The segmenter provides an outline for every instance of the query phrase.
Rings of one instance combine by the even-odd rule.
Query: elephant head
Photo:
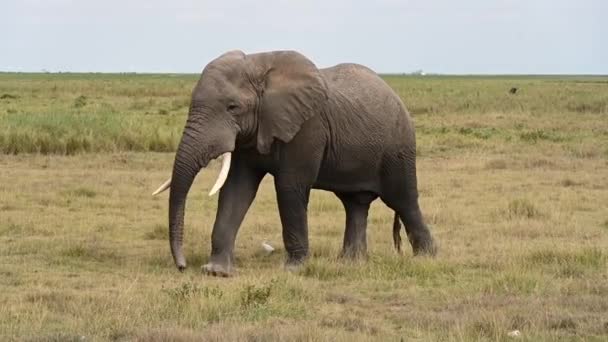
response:
[[[179,270],[184,270],[186,264],[182,251],[184,212],[187,194],[197,173],[213,159],[222,156],[222,167],[217,180],[210,193],[212,195],[221,188],[229,173],[232,152],[236,149],[255,149],[262,154],[269,154],[274,138],[288,143],[296,134],[304,122],[322,109],[327,99],[326,85],[319,71],[313,63],[299,53],[291,51],[281,51],[246,55],[240,51],[232,51],[222,55],[207,65],[193,91],[188,116],[174,161],[172,177],[153,194],[159,193],[170,187],[169,216],[170,247],[174,261]]]

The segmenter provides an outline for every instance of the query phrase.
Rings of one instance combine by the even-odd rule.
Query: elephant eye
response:
[[[237,110],[238,109],[238,105],[234,104],[230,104],[227,106],[227,110],[230,112],[233,112]]]

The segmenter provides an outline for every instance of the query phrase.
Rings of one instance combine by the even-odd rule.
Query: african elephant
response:
[[[356,64],[341,64],[320,70],[308,59],[296,51],[277,51],[264,53],[246,54],[240,51],[231,51],[220,56],[207,65],[193,91],[187,120],[176,154],[171,178],[154,193],[170,188],[169,207],[169,231],[172,256],[178,269],[182,270],[187,266],[182,251],[185,201],[194,178],[211,160],[221,156],[223,165],[210,195],[220,189],[217,211],[212,233],[212,248],[209,262],[203,266],[203,273],[228,277],[234,272],[233,251],[237,232],[265,174],[273,174],[282,228],[283,241],[287,253],[286,268],[298,267],[306,258],[309,250],[307,216],[307,207],[311,188],[334,192],[343,204],[346,212],[346,227],[341,256],[354,258],[367,254],[366,233],[368,210],[372,201],[378,198],[395,211],[394,224],[395,246],[400,247],[399,218],[403,221],[414,254],[434,254],[436,249],[430,232],[423,221],[418,202],[415,158],[416,154],[414,126],[404,104],[392,89],[370,69]]]

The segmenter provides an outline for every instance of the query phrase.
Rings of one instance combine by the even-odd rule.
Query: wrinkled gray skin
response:
[[[239,51],[231,51],[210,62],[205,68],[193,92],[189,114],[174,162],[169,203],[169,222],[171,251],[177,268],[183,270],[186,264],[182,251],[184,212],[187,194],[197,173],[213,159],[226,152],[233,152],[232,164],[226,181],[219,195],[218,208],[212,234],[212,248],[210,260],[203,268],[204,273],[226,277],[234,272],[233,251],[237,232],[265,174],[273,174],[282,228],[283,239],[287,254],[286,267],[299,266],[309,253],[307,207],[311,188],[332,191],[343,203],[346,213],[346,227],[341,255],[353,258],[367,255],[366,231],[368,210],[371,202],[379,197],[395,212],[395,245],[399,243],[399,218],[403,221],[414,254],[435,254],[433,239],[422,218],[418,202],[415,159],[415,133],[409,114],[400,99],[384,81],[368,68],[354,64],[343,64],[320,70],[303,55],[292,51],[279,51],[246,55]]]

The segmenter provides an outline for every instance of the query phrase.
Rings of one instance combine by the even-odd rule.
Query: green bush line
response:
[[[140,151],[170,152],[175,151],[181,135],[181,128],[175,119],[153,119],[139,115],[101,114],[36,114],[18,115],[13,114],[3,116],[0,120],[2,124],[0,131],[0,151],[5,154],[12,154],[31,153],[73,155],[78,153],[95,152]]]
[[[199,75],[115,74],[34,74],[0,73],[0,154],[40,153],[69,155],[92,152],[138,151],[172,152],[176,149],[186,116],[190,93]],[[487,114],[500,115],[502,122],[509,122],[511,116],[558,122],[579,115],[608,115],[608,92],[604,91],[606,77],[546,77],[516,76],[464,77],[434,76],[424,77],[385,75],[385,79],[402,98],[416,119],[419,136],[424,137],[453,135],[474,143],[497,138],[510,142],[533,143],[541,142],[560,143],[579,140],[586,136],[595,136],[602,132],[550,129],[537,129],[521,124],[512,128],[499,127]],[[473,127],[438,125],[436,121],[456,115],[466,115],[479,124]],[[510,87],[519,87],[517,94],[509,94]]]

